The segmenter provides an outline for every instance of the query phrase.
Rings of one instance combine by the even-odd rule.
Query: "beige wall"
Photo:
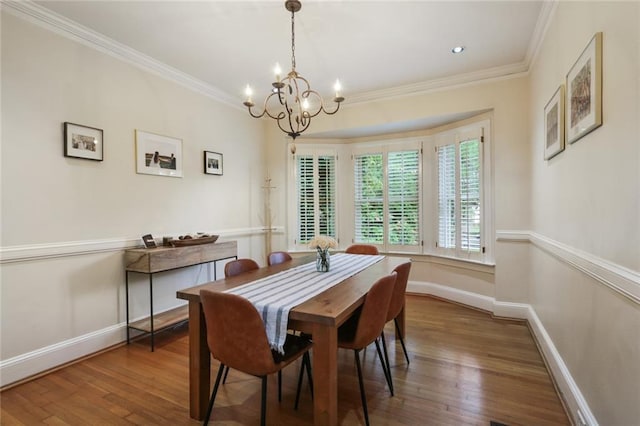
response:
[[[637,275],[640,270],[640,72],[640,3],[582,2],[560,2],[530,76],[531,110],[532,232],[554,240],[599,261],[606,262]],[[597,419],[601,425],[636,425],[640,414],[640,306],[539,248],[532,249],[530,301]],[[566,74],[594,34],[603,31],[603,125],[576,142],[550,161],[543,161],[543,107],[561,83],[565,83]],[[574,417],[577,409],[572,405],[571,413]]]
[[[529,212],[529,183],[528,107],[525,101],[528,97],[526,76],[477,84],[456,89],[423,94],[380,102],[347,106],[329,120],[316,120],[311,125],[311,132],[321,132],[341,127],[350,128],[371,126],[383,122],[399,122],[463,112],[492,110],[480,117],[490,117],[492,125],[494,208],[487,211],[494,216],[494,229],[528,229],[530,221]],[[511,302],[526,302],[528,283],[527,268],[521,268],[523,258],[513,253],[513,248],[498,244],[495,249],[495,258],[510,257],[509,261],[495,268],[495,274],[445,266],[422,259],[412,270],[411,280],[441,284],[491,297],[499,295],[501,300]],[[283,154],[270,156],[270,168],[275,181],[286,185],[286,147],[282,137],[273,130],[269,138],[269,152]],[[277,217],[284,221],[286,217],[286,191],[274,195],[273,205]],[[352,227],[347,223],[340,224],[342,246],[346,247],[353,236],[347,231]],[[342,191],[341,204],[346,205],[351,204],[349,191]],[[313,143],[314,139],[302,140],[296,143]],[[286,248],[286,240],[281,240],[282,248]],[[421,132],[412,132],[410,136],[415,136]],[[342,217],[343,223],[351,219]]]
[[[260,227],[264,149],[262,125],[240,109],[236,110],[137,67],[3,12],[2,17],[2,229],[1,244],[4,255],[13,249],[25,249],[26,259],[1,264],[1,360],[5,360],[117,326],[117,341],[122,341],[125,303],[122,250],[67,256],[63,254],[69,245],[80,248],[109,240],[125,246],[147,232],[158,236],[201,231],[248,234],[238,237],[240,254],[263,260],[263,236],[245,231]],[[134,130],[139,129],[183,139],[183,179],[136,174]],[[62,123],[68,121],[104,129],[104,162],[97,162],[63,157]],[[175,296],[175,288],[208,279],[210,272],[207,267],[196,267],[171,274],[159,274],[154,284],[156,309],[167,309],[179,303]],[[224,154],[224,176],[203,175],[203,150],[217,151]],[[145,315],[148,296],[145,277],[134,277],[133,317]],[[44,249],[53,258],[30,258],[30,254]]]

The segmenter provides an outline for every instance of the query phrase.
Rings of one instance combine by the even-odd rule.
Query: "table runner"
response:
[[[263,320],[271,348],[283,354],[283,347],[286,337],[289,311],[298,305],[383,259],[383,255],[361,255],[339,253],[331,256],[331,267],[329,272],[317,272],[315,261],[289,269],[226,291],[225,292],[241,296],[251,301],[261,315]]]

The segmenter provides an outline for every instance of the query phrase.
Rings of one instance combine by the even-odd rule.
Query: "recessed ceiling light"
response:
[[[457,46],[451,49],[451,51],[455,54],[463,52],[465,49],[465,47],[463,46]]]

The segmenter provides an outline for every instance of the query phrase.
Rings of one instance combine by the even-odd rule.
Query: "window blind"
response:
[[[456,210],[455,206],[456,202],[456,148],[454,144],[437,147],[438,182],[438,247],[454,249],[456,246]]]
[[[336,161],[335,156],[318,156],[318,212],[317,212],[319,224],[318,228],[319,234],[336,237]]]
[[[384,232],[384,205],[382,155],[381,153],[374,153],[370,154],[363,154],[354,156],[355,208],[355,231],[354,242],[376,244],[383,244]]]
[[[389,152],[387,158],[388,216],[387,220],[389,233],[388,242],[392,245],[418,245],[420,240],[419,227],[419,161],[420,153],[418,149],[409,151]]]
[[[462,251],[469,252],[480,252],[481,248],[481,238],[480,207],[481,198],[480,151],[480,141],[476,139],[460,142],[460,158],[459,158],[460,170],[460,247]]]
[[[298,218],[298,242],[305,243],[311,240],[315,234],[315,220],[314,216],[315,208],[315,198],[314,194],[315,186],[313,169],[314,163],[313,155],[296,155],[297,186],[298,202],[297,204],[298,210],[297,214]]]

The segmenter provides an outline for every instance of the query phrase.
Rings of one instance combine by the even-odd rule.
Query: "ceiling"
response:
[[[526,72],[535,53],[548,17],[549,3],[541,1],[325,1],[302,1],[302,10],[295,15],[296,70],[310,81],[312,88],[331,98],[333,84],[338,77],[342,83],[345,105],[398,96]],[[205,87],[221,101],[240,107],[244,97],[244,88],[249,82],[254,90],[254,100],[259,105],[271,86],[274,65],[277,61],[286,73],[291,67],[291,21],[282,1],[38,1],[36,6],[70,25],[129,50],[129,55],[139,56],[143,61],[159,63],[162,67],[201,87]],[[394,126],[406,130],[426,125],[418,122]],[[459,45],[466,47],[462,54],[453,54],[450,49]],[[426,119],[429,125],[438,124],[451,118]],[[361,136],[367,132],[352,131],[350,136]]]

